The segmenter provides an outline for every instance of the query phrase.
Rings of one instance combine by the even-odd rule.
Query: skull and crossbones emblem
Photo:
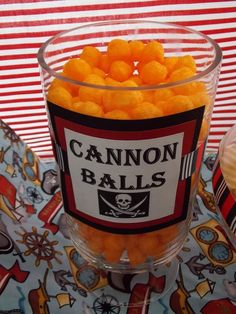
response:
[[[138,208],[146,201],[147,197],[148,196],[145,196],[135,204],[131,204],[133,203],[132,195],[124,193],[121,193],[116,195],[114,199],[114,203],[111,202],[102,195],[100,195],[100,197],[104,203],[108,206],[109,206],[110,210],[115,217],[119,217],[118,216],[123,214],[127,215],[131,217],[135,217],[146,213]]]
[[[129,210],[130,207],[132,202],[132,197],[128,194],[119,194],[115,196],[116,203],[118,207],[119,208],[123,210]]]

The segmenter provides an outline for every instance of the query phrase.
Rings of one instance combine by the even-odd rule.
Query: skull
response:
[[[116,203],[118,207],[119,208],[124,210],[129,209],[129,208],[131,204],[132,199],[130,195],[126,194],[118,194],[115,199],[116,201]]]

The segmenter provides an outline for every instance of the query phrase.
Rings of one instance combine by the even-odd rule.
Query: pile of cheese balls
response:
[[[197,70],[194,58],[189,55],[168,57],[164,57],[164,48],[160,42],[153,40],[146,42],[139,40],[127,41],[117,37],[109,42],[105,52],[100,52],[95,46],[85,46],[78,58],[71,58],[64,65],[61,75],[70,79],[85,83],[84,85],[74,84],[55,78],[48,89],[47,98],[52,103],[72,111],[87,115],[105,119],[128,120],[146,119],[166,116],[190,110],[204,105],[207,107],[210,103],[210,97],[203,82],[194,81],[168,88],[157,88],[164,84],[189,79],[195,75]],[[149,258],[158,259],[162,257],[172,242],[176,240],[181,229],[182,223],[177,224],[157,231],[143,234],[129,235],[114,234],[98,230],[83,223],[76,221],[80,238],[85,241],[88,248],[97,255],[103,257],[108,263],[118,263],[125,251],[128,256],[130,263],[134,266],[142,264]],[[207,123],[204,119],[199,138],[203,140],[207,137]],[[149,89],[141,88],[149,86],[153,86]],[[107,89],[103,87],[111,87]],[[134,89],[126,89],[130,87]]]

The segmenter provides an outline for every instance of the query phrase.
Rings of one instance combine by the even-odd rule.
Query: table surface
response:
[[[112,314],[125,313],[129,314],[186,313],[236,313],[236,252],[229,241],[217,215],[211,185],[212,168],[215,155],[206,155],[202,168],[198,193],[193,211],[193,218],[187,240],[177,258],[180,262],[179,274],[173,286],[165,295],[160,298],[154,283],[158,284],[158,272],[148,273],[144,275],[124,276],[107,276],[92,265],[85,261],[74,249],[69,239],[65,226],[65,219],[55,166],[55,162],[47,163],[42,163],[11,129],[1,127],[0,132],[0,288],[0,313],[47,313]],[[138,286],[143,288],[139,291],[147,292],[156,301],[139,308],[118,305],[120,299],[125,300],[128,305]]]

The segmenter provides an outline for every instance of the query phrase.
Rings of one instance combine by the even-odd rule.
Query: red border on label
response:
[[[49,111],[54,132],[56,138],[53,139],[62,151],[65,169],[61,171],[61,175],[62,193],[66,212],[79,220],[92,226],[107,231],[122,233],[132,233],[145,232],[159,229],[164,227],[181,221],[185,219],[188,211],[191,182],[191,176],[184,180],[179,180],[177,189],[174,213],[168,216],[145,222],[119,223],[96,218],[86,214],[76,207],[68,164],[67,145],[65,135],[65,129],[67,129],[83,134],[99,138],[129,141],[137,140],[158,138],[179,133],[184,133],[182,147],[182,157],[194,151],[195,151],[201,125],[204,109],[204,107],[195,109],[194,113],[188,114],[187,112],[180,114],[167,117],[153,119],[150,128],[148,122],[144,129],[138,130],[135,125],[135,130],[126,126],[126,130],[108,127],[102,127],[101,119],[107,124],[107,119],[96,118],[100,124],[98,128],[88,120],[93,118],[74,113],[72,115],[70,111],[61,108],[49,103]],[[162,126],[158,128],[160,120]]]
[[[73,123],[60,117],[56,117],[55,121],[57,126],[58,134],[60,141],[60,145],[63,150],[66,151],[66,142],[64,129],[66,128],[84,134],[101,138],[117,139],[121,140],[133,140],[148,139],[171,135],[178,133],[185,132],[183,143],[183,147],[182,155],[189,153],[191,148],[195,127],[196,121],[189,121],[173,127],[157,130],[149,130],[138,132],[125,132],[101,130],[90,128]],[[183,216],[183,212],[186,210],[185,205],[185,193],[180,192],[186,190],[186,181],[179,181],[177,189],[174,213],[171,215],[158,219],[146,222],[138,223],[132,222],[132,224],[128,223],[118,223],[106,221],[87,215],[76,208],[72,186],[71,177],[67,174],[65,174],[65,182],[64,187],[69,210],[72,215],[81,219],[85,222],[89,222],[95,226],[99,225],[105,228],[116,229],[116,228],[128,230],[145,229],[151,229],[158,225],[168,224],[171,221],[177,221]]]
[[[191,152],[192,142],[196,125],[196,121],[195,120],[184,122],[184,123],[166,128],[148,130],[136,131],[109,131],[85,126],[66,120],[61,117],[55,116],[55,124],[57,131],[58,137],[60,140],[60,145],[63,150],[66,151],[66,142],[64,129],[66,128],[73,131],[84,134],[100,138],[122,140],[141,140],[146,139],[157,138],[165,136],[172,135],[183,132],[185,132],[182,155],[184,155]]]

